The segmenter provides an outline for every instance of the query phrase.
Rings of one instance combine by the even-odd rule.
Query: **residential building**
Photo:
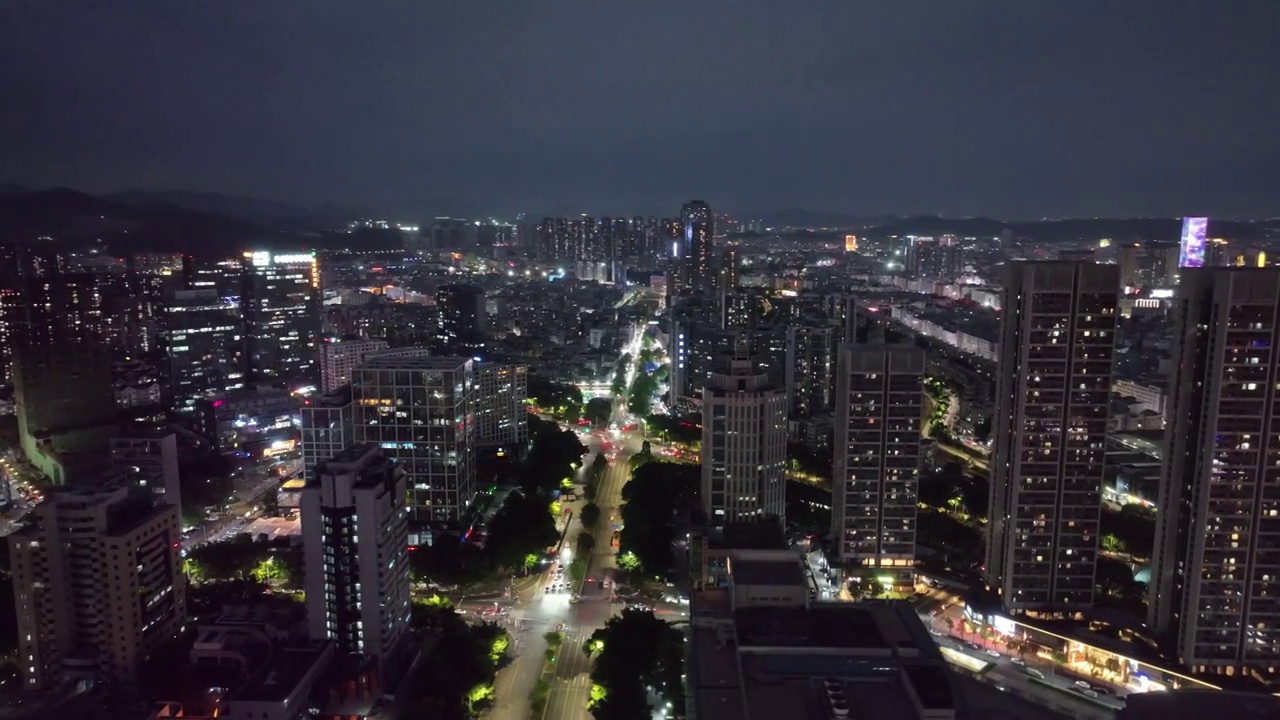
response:
[[[9,536],[17,620],[18,660],[25,691],[56,691],[77,680],[90,679],[126,685],[134,684],[141,663],[163,644],[177,636],[186,622],[183,577],[179,570],[181,531],[179,508],[123,486],[112,489],[67,487],[55,490],[33,510],[31,523]]]
[[[828,326],[792,325],[786,328],[785,378],[789,413],[790,418],[804,418],[825,412],[831,408],[833,403],[833,385],[836,336],[835,328]]]
[[[406,473],[411,507],[418,521],[444,523],[457,522],[475,497],[476,420],[475,411],[477,389],[473,360],[459,357],[430,357],[419,354],[394,352],[369,358],[353,371],[353,398],[355,442],[379,445],[385,455],[397,461]]]
[[[921,456],[922,378],[925,367],[924,352],[912,346],[844,344],[839,350],[834,448],[832,532],[837,558],[880,575],[889,574],[899,585],[910,586],[914,569],[919,471]]]
[[[405,660],[412,657],[409,640],[410,603],[409,586],[408,530],[409,512],[406,503],[405,473],[372,444],[354,445],[319,465],[302,493],[301,514],[305,547],[306,600],[309,632],[312,639],[334,641],[338,653],[366,655],[376,660],[380,674],[390,682],[407,667]]]
[[[1010,262],[1003,303],[995,411],[991,435],[995,439],[985,569],[987,581],[1011,613],[1032,609],[1078,609],[1092,605],[1105,465],[1104,461],[1119,287],[1117,267],[1078,261]]]
[[[320,344],[321,393],[330,393],[350,383],[352,369],[357,366],[370,354],[386,349],[389,344],[383,339],[343,338],[330,341],[326,340]]]
[[[907,249],[906,270],[909,276],[914,277],[951,279],[959,275],[963,267],[962,249],[954,236],[945,235],[939,238],[912,236],[908,238],[909,244]]]
[[[709,386],[702,391],[702,418],[703,422],[701,495],[708,519],[713,526],[769,518],[785,523],[785,475],[787,428],[785,391],[754,367],[744,339],[740,339],[733,355],[722,358],[720,371],[712,373]]]
[[[319,380],[317,347],[321,328],[319,265],[314,253],[294,254],[276,254],[260,251],[245,254],[241,300],[245,321],[250,378],[255,381],[269,380],[298,385],[316,384]]]
[[[1268,677],[1280,668],[1280,492],[1280,471],[1275,450],[1280,444],[1280,355],[1276,351],[1280,320],[1280,269],[1182,268],[1175,306],[1176,328],[1168,400],[1169,409],[1165,456],[1176,460],[1165,464],[1156,516],[1158,525],[1150,584],[1148,624],[1166,640],[1166,650],[1192,672],[1237,674],[1251,670]]]

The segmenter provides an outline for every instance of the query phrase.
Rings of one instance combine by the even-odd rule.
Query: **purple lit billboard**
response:
[[[1208,218],[1202,217],[1184,217],[1180,243],[1179,268],[1200,267],[1204,266],[1207,226]]]

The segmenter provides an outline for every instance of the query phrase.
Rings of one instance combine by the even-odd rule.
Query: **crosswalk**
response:
[[[568,679],[557,679],[555,687],[563,688],[569,691],[589,690],[591,684],[590,675],[580,674]]]

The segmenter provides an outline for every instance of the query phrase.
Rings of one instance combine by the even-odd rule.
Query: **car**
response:
[[[945,635],[939,631],[931,628],[928,632],[935,637],[942,637]]]
[[[1003,656],[1000,653],[992,649],[988,649],[984,651],[988,656],[999,659]]]
[[[1016,665],[1024,666],[1027,664],[1021,658],[1015,657],[1011,657],[1010,662]]]
[[[1112,695],[1112,691],[1106,688],[1099,686],[1091,686],[1091,689],[1100,695],[1107,696]]]
[[[1090,689],[1091,685],[1087,682],[1083,680],[1078,680],[1073,683],[1077,688],[1084,689]]]
[[[1043,680],[1045,679],[1045,674],[1041,671],[1035,668],[1027,666],[1022,669],[1027,675]]]
[[[1077,688],[1081,693],[1089,697],[1094,698],[1099,698],[1099,693],[1095,690],[1091,688]]]

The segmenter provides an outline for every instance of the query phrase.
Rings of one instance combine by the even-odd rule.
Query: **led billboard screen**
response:
[[[1207,225],[1208,219],[1204,217],[1184,217],[1180,243],[1179,268],[1200,267],[1204,266]]]

